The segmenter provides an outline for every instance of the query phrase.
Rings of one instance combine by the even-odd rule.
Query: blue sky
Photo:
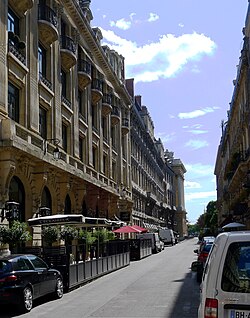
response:
[[[221,135],[221,121],[226,120],[233,89],[233,81],[236,76],[243,39],[242,31],[247,13],[248,1],[244,0],[153,0],[129,0],[125,1],[109,0],[105,1],[97,0],[92,0],[90,7],[93,15],[92,26],[96,26],[101,29],[103,36],[102,44],[107,45],[125,57],[125,77],[135,79],[135,95],[142,95],[142,104],[148,108],[155,125],[155,137],[161,139],[166,149],[174,152],[175,158],[181,159],[187,170],[185,177],[185,203],[188,221],[195,223],[197,219],[203,212],[209,201],[216,200],[216,185],[214,171],[217,150]]]

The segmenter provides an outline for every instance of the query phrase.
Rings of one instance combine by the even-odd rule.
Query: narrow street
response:
[[[89,283],[64,295],[63,299],[54,301],[46,299],[39,300],[29,314],[19,315],[14,311],[10,312],[9,308],[5,308],[0,312],[1,317],[14,317],[51,318],[62,318],[66,317],[75,318],[85,318],[92,317],[99,318],[103,317],[112,318],[120,318],[125,317],[134,318],[138,317],[161,318],[196,318],[199,299],[199,286],[196,280],[195,274],[191,272],[190,266],[195,257],[193,251],[197,246],[197,238],[184,241],[174,246],[167,247],[161,253],[155,254],[139,261],[135,261],[125,268],[114,272]]]

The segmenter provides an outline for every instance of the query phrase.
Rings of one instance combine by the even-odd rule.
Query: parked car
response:
[[[212,247],[213,243],[209,242],[207,243],[205,243],[201,244],[199,249],[194,250],[194,252],[198,254],[197,261],[197,274],[196,279],[197,277],[197,282],[201,282],[203,272],[206,261],[209,253]]]
[[[250,317],[250,231],[235,231],[218,234],[214,242],[205,265],[202,280],[200,287],[201,292],[200,303],[198,311],[198,318],[230,317],[234,318],[241,317],[247,318]],[[195,263],[191,265],[194,270],[197,268]]]
[[[55,298],[61,298],[63,295],[63,282],[62,277],[59,271],[51,268],[40,258],[34,255],[11,255],[0,258],[0,304],[16,304],[21,312],[29,312],[33,306],[33,300],[45,295],[53,293]]]
[[[159,229],[159,235],[160,239],[164,242],[165,245],[171,244],[169,245],[174,245],[175,243],[175,238],[174,233],[172,229],[162,228],[164,229]]]

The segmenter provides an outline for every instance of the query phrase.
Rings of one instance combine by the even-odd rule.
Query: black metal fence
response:
[[[131,239],[129,240],[130,254],[130,260],[139,260],[152,254],[152,240],[150,239]]]
[[[60,271],[63,277],[64,287],[66,291],[70,290],[72,288],[85,283],[88,281],[128,265],[130,264],[130,255],[129,240],[113,240],[108,242],[99,244],[92,244],[89,248],[85,244],[79,245],[75,245],[44,247],[27,247],[19,248],[17,252],[34,254],[44,259],[47,263]]]

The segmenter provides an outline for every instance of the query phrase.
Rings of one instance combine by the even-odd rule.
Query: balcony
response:
[[[20,41],[19,37],[12,32],[8,32],[8,52],[14,55],[22,64],[26,65],[26,61],[25,52],[26,46],[25,42],[21,41]]]
[[[124,135],[128,134],[129,130],[129,119],[125,117],[123,117],[122,120],[122,125],[121,127],[122,131],[122,135]]]
[[[76,56],[76,46],[72,38],[68,37],[69,36],[62,35],[60,41],[61,62],[62,65],[65,70],[68,70],[75,65],[77,61]]]
[[[33,7],[34,3],[34,0],[10,0],[12,1],[8,1],[12,4],[16,11],[21,13],[24,14]]]
[[[103,97],[102,90],[102,84],[103,84],[101,80],[97,78],[94,78],[91,83],[91,90],[92,102],[93,104],[97,104],[101,99]]]
[[[110,94],[103,94],[102,101],[102,114],[105,116],[109,115],[111,113],[112,109],[111,102],[112,104],[112,95]]]
[[[120,120],[120,115],[119,108],[116,106],[112,106],[111,117],[111,125],[114,126],[118,124]]]
[[[81,59],[79,60],[78,61],[78,84],[81,89],[84,89],[91,81],[91,64],[85,60]]]
[[[58,40],[59,37],[57,27],[58,29],[58,21],[57,17],[56,12],[49,7],[50,6],[42,5],[38,5],[38,20],[39,36],[39,40],[44,44],[49,46],[50,45],[57,40]]]

